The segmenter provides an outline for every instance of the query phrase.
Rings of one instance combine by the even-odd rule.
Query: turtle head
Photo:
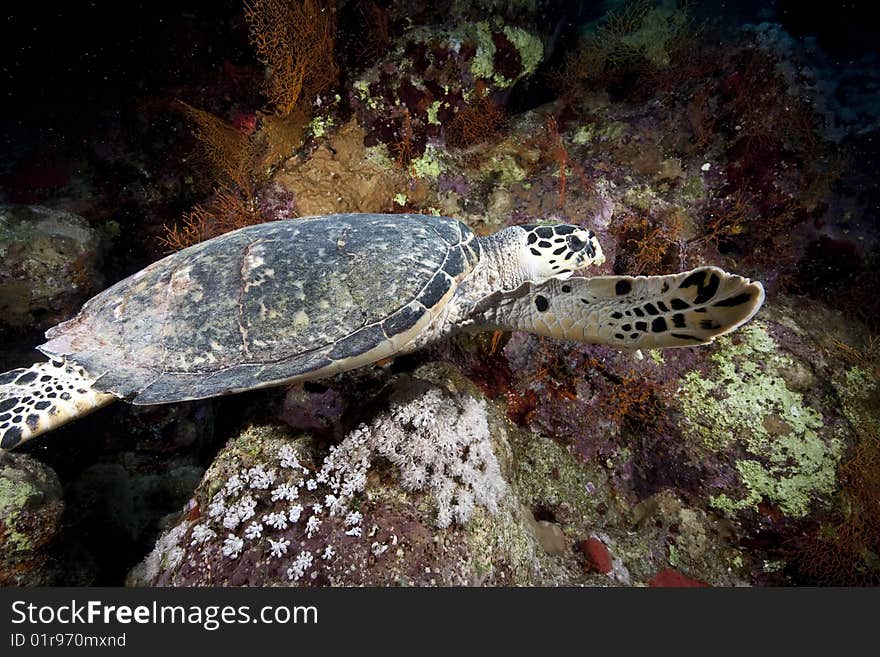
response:
[[[554,225],[522,225],[517,227],[525,231],[525,247],[522,253],[523,265],[527,279],[538,282],[551,278],[564,279],[570,277],[574,271],[595,264],[602,264],[605,260],[602,250],[596,237],[592,231],[571,224],[558,224]]]

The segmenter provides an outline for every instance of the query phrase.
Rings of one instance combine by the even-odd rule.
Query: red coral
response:
[[[647,582],[650,587],[675,587],[679,588],[700,587],[709,587],[710,585],[702,581],[691,578],[672,568],[667,568],[660,571]]]
[[[589,193],[594,189],[587,177],[583,167],[571,160],[563,138],[558,129],[558,124],[556,118],[551,116],[547,118],[545,129],[545,149],[548,155],[559,166],[559,193],[558,208],[563,208],[565,204],[567,185],[568,168],[578,175],[585,192]]]
[[[579,547],[587,559],[587,569],[603,574],[607,574],[611,572],[613,567],[611,554],[606,545],[600,539],[592,537],[580,543]]]
[[[242,113],[240,112],[235,114],[232,121],[232,125],[246,135],[252,135],[256,130],[258,121],[256,113]]]

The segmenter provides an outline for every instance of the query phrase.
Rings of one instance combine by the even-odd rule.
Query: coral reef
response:
[[[402,34],[393,50],[354,81],[350,98],[359,122],[366,130],[365,145],[383,144],[391,150],[401,143],[407,143],[407,162],[423,156],[429,144],[444,135],[444,126],[453,122],[459,113],[464,113],[452,127],[453,145],[463,146],[481,134],[485,138],[500,126],[500,116],[491,99],[494,92],[506,89],[535,71],[543,56],[543,45],[537,36],[521,28],[484,20],[474,23],[464,22],[450,28],[435,26],[416,27]],[[482,126],[474,132],[473,112],[481,108],[491,113],[481,117]]]
[[[303,161],[291,161],[280,171],[275,179],[280,186],[292,192],[296,200],[296,207],[303,216],[340,212],[372,212],[387,211],[392,208],[395,195],[405,188],[414,199],[419,193],[418,188],[409,189],[406,175],[388,162],[375,160],[364,146],[365,131],[353,121],[335,131],[326,144],[321,145]]]
[[[0,206],[0,310],[2,317],[0,324],[7,329],[47,327],[68,317],[84,301],[102,285],[101,262],[103,248],[100,234],[84,218],[71,213],[40,206]]]
[[[458,335],[430,349],[305,385],[172,408],[116,409],[65,428],[71,438],[0,462],[2,581],[12,584],[119,583],[121,571],[142,585],[478,585],[721,586],[799,584],[874,585],[880,582],[880,471],[877,271],[876,186],[878,116],[876,56],[833,57],[816,39],[794,37],[781,22],[700,21],[708,12],[684,2],[634,0],[594,18],[570,3],[458,1],[435,3],[252,0],[229,24],[239,40],[221,49],[210,22],[205,69],[107,117],[83,155],[42,143],[0,165],[4,199],[45,199],[47,207],[0,207],[0,303],[5,362],[20,366],[40,329],[67,318],[89,294],[153,261],[160,250],[175,250],[252,223],[336,212],[422,212],[458,217],[482,236],[511,224],[567,221],[595,231],[607,261],[583,274],[653,275],[713,264],[764,281],[768,299],[754,322],[708,347],[633,354],[517,333]],[[125,249],[105,249],[113,230],[126,235]],[[64,543],[88,555],[74,569]],[[195,52],[186,33],[180,62]]]
[[[536,541],[528,531],[525,516],[510,497],[491,443],[504,438],[489,431],[501,417],[486,410],[486,402],[467,394],[451,392],[425,380],[399,379],[387,413],[351,431],[339,444],[331,448],[320,465],[315,462],[315,445],[308,436],[296,437],[279,427],[253,426],[227,444],[205,476],[182,519],[160,539],[155,550],[131,576],[132,582],[168,584],[426,584],[531,583],[536,575]],[[439,548],[433,537],[444,537]]]
[[[323,448],[312,438],[274,425],[253,425],[229,441],[198,486],[195,496],[158,541],[152,553],[130,574],[129,583],[169,585],[220,584],[326,585],[563,584],[625,585],[646,581],[671,566],[720,584],[741,583],[746,576],[748,560],[730,542],[728,532],[705,512],[688,507],[668,491],[629,509],[603,466],[586,464],[552,441],[508,424],[500,404],[484,398],[461,372],[435,361],[393,380],[388,410],[349,431],[335,447]]]

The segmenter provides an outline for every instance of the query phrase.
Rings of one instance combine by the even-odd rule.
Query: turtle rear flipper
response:
[[[678,347],[706,344],[745,323],[758,311],[764,299],[764,290],[760,283],[708,266],[673,275],[644,277],[610,276],[587,278],[574,277],[567,280],[552,280],[539,284],[527,283],[512,292],[492,296],[481,304],[484,323],[495,327],[532,332],[557,338],[604,344],[627,349]]]
[[[37,363],[28,368],[21,368],[0,374],[0,449],[11,449],[26,441],[100,408],[117,399],[113,395],[96,391],[92,387],[93,380],[82,369],[58,360]]]

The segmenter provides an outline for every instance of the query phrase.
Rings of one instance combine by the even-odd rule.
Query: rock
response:
[[[331,387],[321,390],[307,389],[301,385],[290,386],[285,396],[281,418],[293,428],[302,431],[311,431],[326,430],[337,427],[346,408],[347,404],[340,392]]]
[[[49,326],[69,317],[92,293],[104,285],[100,269],[100,240],[95,230],[81,216],[40,206],[0,206],[0,326],[17,329]]]
[[[46,586],[89,583],[82,571],[88,566],[81,561],[75,564],[70,562],[64,546],[60,546],[58,540],[62,527],[61,521],[64,508],[62,489],[54,470],[25,454],[0,451],[0,586]]]
[[[528,517],[529,525],[533,534],[544,551],[549,555],[562,555],[568,550],[568,544],[563,531],[559,524],[545,520],[535,520],[532,514],[528,511]]]
[[[691,370],[681,380],[679,401],[685,416],[682,439],[692,446],[693,460],[708,465],[721,453],[723,460],[711,468],[714,481],[707,489],[710,506],[731,517],[740,512],[761,513],[759,506],[764,502],[790,518],[803,518],[827,503],[838,486],[837,470],[851,437],[841,412],[841,394],[829,394],[833,366],[820,346],[806,331],[816,310],[806,307],[778,303],[765,308],[761,316],[704,352],[711,359],[708,371]],[[809,388],[799,389],[789,381],[816,380]]]
[[[586,540],[581,542],[579,547],[586,557],[588,568],[602,574],[609,574],[613,569],[613,564],[611,554],[607,547],[602,541],[595,537],[591,537]]]
[[[350,431],[343,441],[326,453],[311,436],[273,425],[253,425],[226,443],[198,486],[193,500],[160,538],[151,554],[129,574],[129,582],[138,585],[545,585],[582,582],[583,574],[559,523],[536,523],[530,512],[524,513],[519,491],[528,478],[514,474],[508,423],[503,414],[452,367],[434,362],[410,375],[400,375],[391,383],[390,410],[377,412],[373,420]],[[534,525],[540,524],[545,540],[535,539]]]
[[[394,196],[408,184],[404,172],[371,161],[364,146],[364,131],[353,121],[340,128],[327,145],[320,145],[305,162],[290,161],[275,178],[275,183],[294,194],[297,208],[302,216],[306,216],[339,212],[379,212],[392,210]]]

